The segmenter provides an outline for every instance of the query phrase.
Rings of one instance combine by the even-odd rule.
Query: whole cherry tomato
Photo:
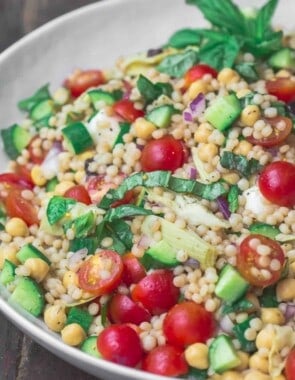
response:
[[[124,268],[122,280],[128,287],[132,284],[138,283],[140,280],[146,276],[146,270],[137,258],[138,257],[134,256],[132,253],[128,253],[122,256],[122,257]]]
[[[283,161],[275,161],[264,168],[259,177],[258,182],[259,189],[265,198],[271,202],[280,206],[293,207],[295,204],[295,164]]]
[[[285,366],[285,371],[286,379],[289,380],[295,380],[295,348],[293,348],[288,354]]]
[[[276,78],[278,79],[266,81],[266,90],[267,90],[269,94],[276,96],[278,99],[287,103],[290,102],[295,99],[295,82],[292,80],[288,78]]]
[[[23,220],[26,224],[30,226],[34,224],[39,224],[38,214],[36,209],[32,202],[26,199],[22,195],[22,190],[18,188],[13,188],[9,190],[9,191],[7,196],[5,200],[5,206],[8,216],[13,217],[17,217]]]
[[[237,257],[237,268],[243,277],[252,285],[260,287],[266,287],[275,283],[279,280],[283,269],[285,258],[283,250],[277,242],[267,237],[256,234],[251,234],[242,241],[240,245]],[[261,254],[258,246],[263,246],[264,250],[269,250],[269,254]],[[259,240],[257,245],[257,239]]]
[[[177,302],[180,293],[178,288],[173,284],[173,274],[171,271],[162,269],[164,270],[156,270],[146,276],[138,283],[134,287],[131,292],[131,296],[133,300],[141,303],[148,311],[154,315],[158,315],[163,313],[167,311]]]
[[[142,110],[136,109],[133,102],[128,99],[123,99],[118,101],[113,105],[113,109],[115,113],[123,119],[131,123],[135,121],[137,118],[142,117],[144,116],[144,112]]]
[[[186,301],[172,307],[168,312],[164,320],[163,326],[163,330],[168,342],[174,346],[183,347],[195,343],[204,343],[213,335],[215,328],[215,324],[213,314],[207,311],[203,306],[191,301]]]
[[[113,325],[106,328],[100,333],[97,339],[97,347],[103,358],[110,361],[127,366],[133,367],[137,365],[141,360],[143,356],[143,352],[140,340],[137,334],[133,328],[126,324],[119,325]]]
[[[163,346],[159,346],[150,351],[144,359],[142,365],[142,369],[148,372],[164,376],[177,377],[181,375],[185,375],[188,371],[188,366],[185,360],[184,355],[182,350],[176,347],[167,344]]]
[[[204,64],[197,64],[190,68],[186,73],[184,77],[185,82],[184,87],[187,88],[194,82],[199,79],[201,79],[204,75],[209,74],[214,78],[216,78],[218,74],[218,72],[213,68],[208,65]]]
[[[83,185],[75,185],[67,190],[64,195],[64,197],[74,199],[79,202],[83,203],[87,205],[91,204],[91,199],[88,192],[87,191]]]
[[[101,70],[88,70],[80,71],[82,70],[77,70],[65,80],[65,87],[68,88],[71,93],[72,97],[77,97],[79,96],[88,89],[92,87],[96,87],[100,85],[105,83],[105,79],[103,74]]]

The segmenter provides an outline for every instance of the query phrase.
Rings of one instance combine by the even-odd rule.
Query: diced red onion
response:
[[[190,258],[186,261],[185,261],[184,265],[190,266],[191,268],[196,269],[200,267],[200,264],[198,260],[191,258]]]
[[[220,211],[224,217],[224,218],[228,220],[230,218],[231,214],[230,209],[229,211],[229,206],[228,202],[226,198],[222,196],[221,196],[217,198],[217,201],[218,207]]]
[[[287,321],[293,318],[294,318],[295,314],[295,304],[293,303],[288,303],[286,308],[285,315]]]
[[[137,244],[138,246],[138,247],[146,249],[147,248],[151,245],[152,241],[152,240],[149,236],[145,235],[142,235],[142,236]]]
[[[50,149],[41,165],[41,167],[44,172],[49,173],[54,175],[58,174],[59,171],[58,156],[62,151],[63,149],[61,143],[57,142],[55,143],[54,143],[51,149]]]
[[[194,180],[197,178],[198,174],[198,172],[196,168],[194,167],[190,167],[189,170],[189,179]]]
[[[86,248],[82,248],[71,255],[68,261],[68,266],[70,270],[76,270],[82,262],[85,257],[86,257],[88,253],[88,249]]]
[[[183,112],[183,117],[185,121],[190,122],[194,121],[193,120],[193,118],[192,113],[186,110]]]
[[[232,330],[234,326],[233,322],[231,320],[228,315],[225,315],[220,321],[220,327],[222,331],[228,333],[228,334],[232,333]]]
[[[199,93],[196,98],[192,100],[188,107],[184,110],[183,115],[184,120],[188,122],[192,122],[196,117],[200,116],[205,109],[206,105],[205,97],[203,93]]]

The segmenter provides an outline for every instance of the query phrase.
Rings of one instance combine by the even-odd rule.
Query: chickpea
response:
[[[32,180],[35,185],[40,186],[40,187],[45,185],[47,181],[44,175],[40,166],[38,165],[34,165],[31,171],[31,176]]]
[[[245,375],[244,380],[271,380],[271,378],[270,376],[263,373],[259,371],[253,370],[251,370]]]
[[[285,376],[281,374],[281,375],[276,376],[271,379],[273,380],[286,380],[286,377]]]
[[[156,130],[156,125],[149,121],[144,118],[137,118],[133,126],[136,137],[141,138],[146,140],[147,139],[151,137],[152,137],[152,133]]]
[[[199,157],[202,161],[209,162],[218,154],[218,146],[212,143],[205,143],[207,144],[202,144],[198,147],[198,151]]]
[[[64,327],[67,319],[67,316],[65,312],[65,307],[61,305],[52,305],[47,308],[44,313],[44,320],[46,325],[52,330],[56,332],[60,332]]]
[[[208,141],[208,139],[212,132],[212,128],[210,124],[208,123],[201,123],[197,129],[194,135],[194,138],[195,142],[200,143],[207,143]]]
[[[7,246],[1,245],[0,248],[0,269],[2,269],[4,264],[5,259],[9,260],[10,261],[14,264],[17,265],[19,264],[19,260],[17,258],[17,248],[11,245]]]
[[[217,80],[222,84],[226,85],[231,83],[235,83],[239,81],[240,79],[240,77],[238,73],[234,70],[230,68],[223,68],[219,73],[217,77]]]
[[[259,370],[264,373],[268,374],[269,363],[267,358],[263,357],[258,353],[254,353],[250,358],[249,361],[249,366],[250,368]]]
[[[75,186],[74,182],[70,181],[63,181],[56,185],[54,192],[57,195],[64,195],[67,190],[74,186]]]
[[[283,325],[285,322],[285,318],[281,310],[277,308],[261,308],[261,318],[263,323],[266,324],[272,324]]]
[[[230,173],[226,173],[222,175],[222,178],[227,182],[232,185],[237,183],[240,179],[239,175],[237,173],[231,172]]]
[[[209,90],[210,87],[209,87],[208,83],[207,83],[201,79],[194,81],[190,86],[188,90],[188,95],[190,100],[191,100],[195,99],[197,95],[201,93],[206,94]]]
[[[71,346],[77,346],[81,344],[86,337],[86,334],[84,330],[80,325],[76,323],[72,323],[64,327],[61,331],[61,337],[64,342],[65,343]]]
[[[239,358],[240,358],[240,362],[241,362],[237,368],[236,366],[236,370],[241,371],[242,371],[248,368],[249,360],[249,354],[246,354],[248,353],[242,351],[238,351],[237,353]]]
[[[221,377],[221,380],[243,380],[243,375],[235,371],[227,371],[223,373]]]
[[[29,232],[29,230],[27,224],[20,218],[14,217],[7,221],[6,226],[5,224],[5,229],[8,234],[14,237],[18,236],[23,237],[27,236]]]
[[[295,279],[291,278],[286,278],[278,283],[276,290],[276,294],[279,301],[291,301],[295,299]]]
[[[272,343],[275,337],[275,331],[271,328],[264,328],[257,334],[256,341],[256,346],[258,349],[263,348],[269,349],[272,347]]]
[[[261,116],[261,112],[258,106],[256,105],[247,105],[242,111],[240,119],[243,124],[249,127],[252,127],[255,123]]]
[[[72,285],[74,285],[78,287],[79,283],[78,280],[78,276],[75,272],[71,271],[66,271],[64,275],[62,281],[65,288],[67,288]]]
[[[283,69],[279,70],[276,74],[276,77],[281,78],[288,78],[292,75],[291,74],[288,70]]]
[[[240,99],[251,93],[251,90],[247,88],[243,89],[242,89],[238,91],[237,90],[236,96]]]
[[[238,145],[235,147],[234,152],[234,153],[239,154],[245,156],[249,155],[248,154],[251,150],[253,146],[251,143],[245,140],[241,140]]]
[[[209,367],[208,354],[208,346],[202,343],[194,343],[186,348],[185,353],[185,358],[189,365],[195,368],[200,369],[206,369]]]
[[[82,183],[82,182],[85,177],[85,171],[83,170],[77,170],[79,171],[75,172],[74,177],[75,182],[79,184]]]
[[[48,273],[50,268],[47,262],[46,263],[43,259],[37,258],[30,258],[25,261],[24,265],[30,272],[30,276],[36,280],[38,282],[42,282]]]

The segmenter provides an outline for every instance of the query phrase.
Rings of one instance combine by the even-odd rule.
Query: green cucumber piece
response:
[[[255,222],[249,227],[249,231],[254,234],[259,234],[267,237],[271,239],[275,239],[275,238],[280,232],[280,230],[276,227],[265,223]]]
[[[37,121],[45,118],[52,114],[54,109],[53,105],[53,101],[50,99],[44,99],[46,100],[42,100],[35,105],[34,106],[31,110],[29,115],[32,120]]]
[[[62,133],[67,143],[69,149],[72,153],[79,154],[92,147],[93,145],[93,141],[87,129],[83,123],[81,122],[76,122],[70,124],[64,128],[62,129]]]
[[[105,104],[110,106],[114,104],[116,102],[116,98],[112,95],[112,93],[105,91],[101,89],[95,89],[87,92],[87,93],[90,97],[92,103],[95,109],[97,109],[97,107],[95,107],[95,104],[100,101],[105,103]]]
[[[30,243],[24,245],[17,254],[16,256],[19,261],[23,264],[27,260],[31,258],[39,258],[46,262],[49,266],[51,264],[50,260],[39,250],[34,246]]]
[[[145,253],[145,255],[149,255],[150,256],[155,260],[160,262],[166,266],[175,266],[179,264],[179,262],[176,257],[176,252],[177,252],[167,241],[163,240],[161,240],[149,248]]]
[[[227,335],[221,334],[215,338],[209,347],[209,357],[210,367],[217,373],[222,373],[230,369],[237,367],[241,362],[241,361],[235,349],[231,340]]]
[[[205,119],[211,123],[213,127],[221,131],[223,131],[231,126],[234,121],[238,118],[241,112],[241,107],[240,103],[238,99],[235,94],[232,94],[217,98],[213,102],[205,111],[204,115]]]
[[[47,182],[46,187],[46,192],[52,192],[56,189],[55,188],[59,182],[57,178],[58,177],[55,177],[51,179]]]
[[[127,122],[120,122],[119,125],[120,125],[120,129],[119,133],[116,138],[114,142],[113,147],[114,147],[118,144],[124,143],[123,138],[124,135],[130,131],[131,124]]]
[[[5,152],[10,158],[14,160],[20,155],[22,151],[29,143],[31,139],[31,135],[28,131],[16,124],[14,124],[8,128],[1,130],[1,135],[4,147]]]
[[[268,63],[269,61],[270,66],[276,69],[295,69],[295,52],[293,49],[287,48],[283,48],[275,53],[270,57]]]
[[[89,312],[78,307],[72,307],[69,312],[67,319],[66,325],[68,325],[74,323],[79,324],[84,330],[87,333],[91,324],[93,320],[93,316],[89,314]]]
[[[158,107],[157,107],[152,110],[146,115],[146,119],[156,125],[157,127],[162,128],[166,128],[170,125],[172,116],[176,113],[176,112],[175,108],[171,105],[163,105]]]
[[[98,358],[102,357],[97,348],[97,336],[91,336],[87,338],[86,338],[80,347],[81,351],[82,351],[88,354],[97,358]]]
[[[6,259],[5,259],[4,263],[0,276],[0,282],[4,285],[6,285],[13,281],[15,278],[15,273],[16,265],[14,264],[10,261]]]
[[[215,288],[215,294],[226,302],[229,303],[233,303],[243,296],[246,292],[249,286],[249,284],[240,274],[236,269],[229,264],[227,264],[222,270]]]
[[[44,309],[45,303],[45,299],[43,294],[40,288],[36,282],[32,279],[28,277],[19,277],[17,284],[9,299],[12,303],[16,303],[32,315],[37,317],[41,315]]]

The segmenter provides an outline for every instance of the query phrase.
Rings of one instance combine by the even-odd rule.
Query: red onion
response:
[[[229,211],[229,206],[228,202],[226,198],[222,196],[221,196],[216,199],[220,211],[224,217],[224,218],[228,220],[230,218],[231,214],[230,209]]]
[[[285,315],[286,319],[288,320],[292,319],[295,315],[295,304],[293,303],[288,303],[286,308]]]
[[[88,253],[88,249],[87,248],[83,248],[73,253],[70,257],[68,261],[68,268],[75,271],[79,266],[82,262],[82,260],[86,257]]]
[[[192,101],[186,109],[184,110],[183,115],[184,120],[188,122],[192,122],[196,117],[200,116],[205,109],[206,105],[205,97],[203,93],[199,93],[196,98],[192,100]]]
[[[141,237],[138,243],[138,247],[143,248],[145,249],[149,247],[152,242],[152,240],[149,236],[145,235],[141,235],[143,236]]]
[[[234,326],[233,322],[231,320],[228,315],[225,315],[220,321],[220,327],[222,331],[227,333],[230,334],[232,333],[232,330]]]
[[[189,179],[194,180],[197,178],[198,174],[198,172],[196,168],[194,167],[190,167],[189,170]]]
[[[190,258],[186,261],[185,261],[184,265],[190,266],[191,268],[196,269],[200,267],[200,264],[198,260],[191,258]]]

